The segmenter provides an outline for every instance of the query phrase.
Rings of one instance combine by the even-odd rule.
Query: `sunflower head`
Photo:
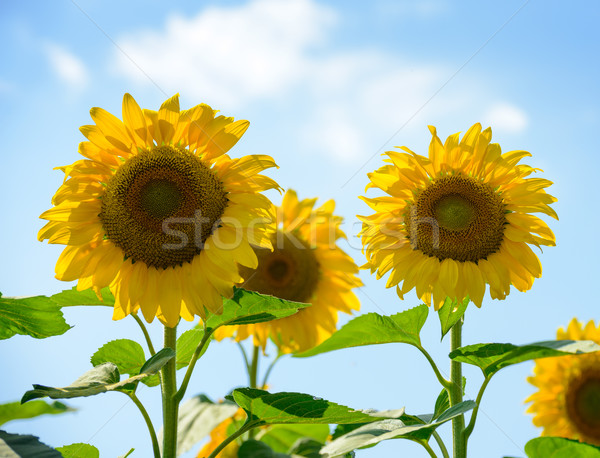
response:
[[[301,310],[293,316],[260,324],[224,327],[218,329],[215,336],[219,339],[233,335],[239,342],[253,335],[255,344],[264,347],[270,336],[281,351],[286,353],[305,350],[318,344],[335,332],[338,311],[349,313],[359,309],[359,302],[351,289],[363,285],[355,274],[359,271],[353,260],[337,246],[336,240],[345,236],[340,227],[342,218],[333,214],[335,203],[330,201],[315,209],[316,199],[299,200],[295,192],[289,189],[284,196],[282,205],[276,209],[277,221],[271,227],[271,243],[274,250],[257,249],[258,266],[254,269],[245,267],[239,271],[244,280],[240,287],[293,301],[311,303],[310,307]]]
[[[81,127],[81,131],[88,140],[80,144],[79,153],[86,158],[60,168],[65,174],[64,182],[52,199],[53,207],[40,216],[49,222],[39,232],[38,239],[66,245],[56,265],[56,278],[67,281],[78,280],[77,289],[110,287],[115,297],[114,319],[119,319],[140,309],[149,322],[156,316],[167,326],[175,326],[181,316],[191,321],[195,315],[204,316],[206,309],[219,314],[223,296],[231,296],[234,283],[240,282],[238,264],[255,268],[257,259],[250,244],[269,248],[268,224],[272,219],[271,202],[259,192],[279,186],[272,180],[257,173],[276,165],[270,157],[258,155],[232,159],[226,154],[237,142],[249,126],[248,120],[234,121],[232,117],[219,116],[208,106],[203,104],[181,111],[177,95],[164,102],[158,111],[142,110],[129,94],[124,95],[121,120],[101,108],[92,108],[91,116],[95,124]]]
[[[530,153],[523,151],[512,151],[502,154],[499,144],[491,143],[491,128],[483,130],[480,124],[474,124],[460,140],[459,133],[450,136],[443,144],[438,137],[435,128],[430,126],[432,137],[428,156],[419,155],[404,146],[398,151],[387,151],[387,164],[370,174],[368,188],[380,188],[387,196],[371,198],[360,197],[376,212],[369,216],[358,216],[364,222],[361,234],[368,267],[380,278],[391,271],[386,287],[396,287],[399,298],[414,288],[419,297],[439,308],[447,297],[460,300],[468,296],[477,306],[481,306],[487,284],[492,298],[503,299],[509,294],[511,285],[521,291],[530,290],[534,279],[541,277],[541,264],[530,246],[554,246],[555,238],[548,225],[531,213],[543,213],[557,219],[556,213],[549,205],[557,200],[544,190],[553,183],[541,178],[528,178],[538,170],[519,162]]]
[[[536,361],[533,375],[527,379],[538,390],[525,401],[532,403],[527,411],[534,415],[533,424],[543,428],[542,435],[563,437],[593,444],[600,445],[600,353],[595,353],[541,359]],[[557,340],[591,340],[600,345],[600,326],[596,327],[592,320],[584,326],[574,318],[565,331],[562,327],[557,333]]]

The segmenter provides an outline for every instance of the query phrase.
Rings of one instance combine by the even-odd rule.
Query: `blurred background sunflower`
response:
[[[541,359],[536,361],[533,376],[528,377],[528,381],[538,389],[525,401],[532,403],[526,411],[534,415],[533,420],[534,425],[543,428],[542,435],[563,437],[593,444],[600,445],[600,354],[596,352],[590,354]],[[569,324],[567,329],[559,328],[557,332],[557,340],[590,340],[600,345],[600,326],[596,326],[593,320],[584,325],[574,318]]]
[[[427,303],[433,301],[436,311],[447,297],[461,301],[468,296],[477,306],[481,307],[487,284],[492,299],[506,299],[512,284],[520,291],[527,291],[542,272],[541,264],[529,245],[555,246],[555,236],[545,222],[530,213],[542,213],[557,219],[557,214],[549,205],[557,200],[544,190],[553,183],[543,178],[527,178],[538,169],[519,163],[522,158],[532,155],[525,151],[512,151],[502,154],[499,144],[491,143],[491,127],[483,130],[479,122],[470,128],[459,141],[459,133],[449,136],[443,144],[438,137],[435,128],[430,126],[432,136],[428,156],[420,155],[403,146],[402,151],[386,151],[388,164],[369,174],[370,182],[366,188],[379,188],[390,196],[370,198],[360,197],[377,213],[363,217],[362,241],[368,261],[366,265],[380,278],[391,271],[386,287],[395,287],[400,298],[413,289]]]
[[[334,214],[335,204],[332,199],[315,209],[316,198],[299,200],[295,191],[289,189],[285,194],[281,205],[276,210],[277,222],[271,233],[272,251],[265,249],[257,249],[258,265],[256,269],[244,268],[240,272],[245,281],[240,286],[247,289],[293,301],[309,303],[313,305],[287,318],[256,324],[218,328],[216,335],[218,339],[233,335],[238,342],[252,336],[255,345],[264,349],[270,337],[282,353],[288,353],[306,350],[318,344],[335,332],[339,311],[350,314],[360,309],[360,304],[352,289],[363,285],[357,276],[358,268],[352,259],[337,244],[337,240],[346,236],[340,228],[342,218]]]
[[[232,160],[225,153],[235,145],[249,126],[248,121],[234,121],[232,117],[219,116],[207,105],[202,104],[180,112],[178,94],[164,102],[159,111],[141,110],[131,95],[125,93],[122,110],[123,122],[102,108],[93,108],[90,113],[96,125],[85,125],[80,130],[90,141],[80,143],[79,153],[86,158],[59,169],[65,173],[65,180],[52,199],[54,206],[39,217],[49,221],[39,232],[37,239],[67,245],[56,263],[56,278],[65,281],[78,280],[77,290],[92,288],[99,294],[102,288],[109,286],[115,298],[113,319],[120,319],[140,309],[148,323],[156,317],[168,327],[177,326],[180,316],[189,321],[196,315],[205,317],[205,307],[218,314],[222,305],[222,296],[231,297],[234,283],[239,282],[238,264],[256,268],[257,259],[249,243],[271,247],[263,231],[270,220],[270,201],[258,192],[279,187],[274,181],[257,173],[276,164],[267,156],[248,156]]]

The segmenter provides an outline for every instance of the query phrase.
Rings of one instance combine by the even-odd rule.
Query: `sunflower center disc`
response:
[[[569,417],[579,430],[589,437],[594,439],[596,443],[600,442],[600,371],[589,370],[583,372],[581,375],[570,382],[566,396],[567,413]]]
[[[144,151],[133,157],[120,167],[109,181],[102,202],[100,217],[107,238],[122,249],[127,257],[157,268],[165,268],[191,261],[200,251],[224,212],[227,204],[226,191],[214,172],[202,163],[199,158],[187,150],[168,146],[160,146]]]
[[[441,261],[448,258],[458,261],[467,261],[476,262],[498,251],[503,240],[506,221],[503,200],[491,187],[471,177],[460,175],[454,175],[438,178],[416,194],[414,203],[404,216],[406,231],[413,247],[432,257],[436,257]]]
[[[319,265],[313,250],[292,234],[288,234],[280,231],[272,239],[274,251],[266,249],[255,249],[259,263],[256,270],[241,268],[241,275],[247,279],[241,286],[246,289],[292,301],[303,302],[308,302],[316,289],[319,278]]]

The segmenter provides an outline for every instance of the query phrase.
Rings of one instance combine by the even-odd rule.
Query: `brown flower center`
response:
[[[408,237],[414,250],[418,249],[427,255],[436,257],[441,261],[449,258],[458,261],[467,261],[476,262],[498,251],[503,240],[506,221],[503,201],[499,194],[486,184],[471,177],[460,175],[452,175],[435,179],[424,189],[416,193],[414,203],[404,216]]]
[[[158,268],[165,268],[191,261],[201,250],[204,243],[223,214],[227,204],[226,192],[214,172],[202,163],[198,157],[184,149],[161,145],[139,153],[121,166],[107,184],[106,192],[102,198],[102,208],[99,216],[108,239],[121,248],[127,257]]]
[[[319,282],[319,264],[312,249],[303,241],[291,234],[280,231],[274,235],[272,240],[274,251],[266,249],[255,249],[258,259],[258,266],[256,270],[246,268],[242,268],[240,273],[246,280],[241,286],[246,289],[292,301],[303,302],[308,302],[314,293]]]
[[[588,438],[588,441],[600,444],[600,370],[589,369],[583,371],[579,376],[570,380],[565,397],[568,417],[580,432]]]

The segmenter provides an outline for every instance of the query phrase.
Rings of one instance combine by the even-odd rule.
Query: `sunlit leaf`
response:
[[[57,450],[62,454],[63,458],[99,458],[100,456],[99,450],[95,447],[89,444],[83,443],[76,443],[68,445],[62,447],[58,447]]]
[[[0,425],[14,420],[34,418],[41,415],[52,414],[60,414],[68,412],[73,412],[76,410],[58,401],[50,403],[42,400],[36,400],[23,405],[19,401],[0,405]]]
[[[114,297],[107,286],[101,290],[102,301],[100,300],[95,292],[91,288],[82,291],[78,291],[76,286],[71,289],[65,290],[50,297],[51,300],[62,307],[73,306],[114,306]]]
[[[65,321],[59,306],[50,299],[44,296],[40,296],[21,298],[5,298],[0,295],[0,340],[7,339],[17,334],[29,336],[40,339],[64,334],[70,327]]]
[[[600,447],[570,439],[555,437],[539,437],[529,441],[525,446],[525,451],[528,458],[600,458]]]
[[[438,312],[441,326],[441,335],[442,339],[459,320],[463,316],[467,309],[470,300],[468,296],[465,300],[459,301],[450,298],[446,298],[445,302]]]

